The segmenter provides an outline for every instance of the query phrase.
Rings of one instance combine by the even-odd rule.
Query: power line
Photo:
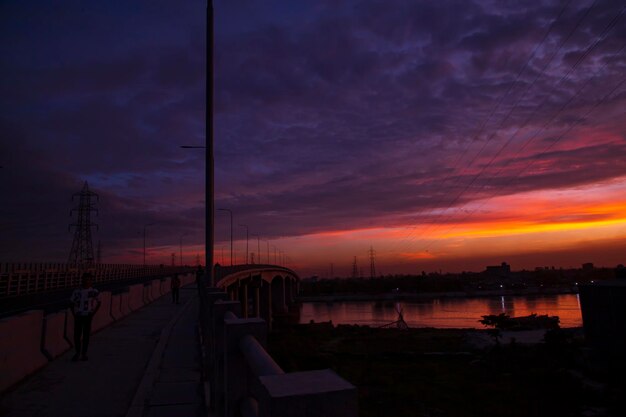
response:
[[[547,94],[544,98],[543,102],[538,106],[534,110],[530,116],[526,120],[500,149],[491,159],[488,164],[483,167],[479,173],[474,176],[471,180],[464,188],[448,205],[440,214],[431,220],[427,227],[421,232],[424,234],[432,228],[436,221],[444,215],[491,165],[506,147],[510,144],[517,133],[525,127],[536,113],[547,101],[551,94]],[[614,28],[621,17],[624,9],[622,8],[611,20],[594,42],[590,45],[579,59],[575,62],[564,76],[552,87],[552,91],[572,73],[578,66],[602,40],[606,39],[606,35]],[[570,33],[563,43],[560,44],[559,51],[566,41],[570,38],[574,31],[580,24],[589,11],[595,4],[592,5],[578,22],[575,28]],[[551,58],[550,63],[558,51]],[[548,66],[544,66],[543,73]],[[533,84],[537,81],[538,77],[536,77]],[[434,226],[436,230],[440,226]],[[415,240],[410,238],[409,242]],[[491,137],[495,135],[494,131]],[[498,129],[503,125],[501,124]]]
[[[484,121],[478,131],[468,143],[460,156],[453,165],[449,172],[455,172],[463,158],[464,158],[472,144],[477,140],[484,131],[487,124],[491,119],[515,86],[527,68],[539,49],[548,38],[550,34],[572,1],[573,0],[569,0],[561,9],[557,16],[552,22],[541,40],[535,47],[523,66],[522,66],[514,80],[509,86],[505,93],[500,97],[488,116]],[[595,5],[596,1],[595,1],[575,27],[566,40],[570,37],[572,33],[576,30],[584,18]],[[407,239],[412,236],[417,226],[413,225],[408,235],[403,238],[403,240]],[[435,208],[442,202],[445,197],[442,193],[434,205]],[[442,185],[446,183],[452,174],[448,173],[442,182]],[[478,155],[485,149],[485,144],[482,148],[477,155]],[[393,251],[395,244],[388,250]],[[456,186],[459,176],[454,184]],[[553,56],[549,62],[555,57]],[[544,69],[541,74],[543,74]],[[503,122],[507,119],[505,118]]]
[[[551,94],[547,94],[541,104],[535,108],[531,114],[500,149],[471,181],[449,206],[448,209],[457,201],[492,164],[495,160],[512,141],[519,131],[523,129],[537,112],[547,101]],[[593,78],[588,78],[581,88],[562,106],[560,110],[555,113],[551,119],[546,122],[542,128],[537,131],[535,135],[525,141],[525,144],[517,151],[518,155],[528,144],[533,139],[543,130],[578,96],[591,80]],[[599,44],[600,38],[606,35],[617,23],[621,17],[624,9],[622,8],[618,14],[609,22],[596,41],[586,49],[582,57],[587,57],[592,50]],[[579,58],[562,78],[554,85],[553,89],[566,79],[583,60]],[[608,66],[608,62],[595,73],[597,74],[601,73],[603,69]],[[501,168],[492,178],[497,177],[503,168]],[[449,219],[451,215],[448,215],[445,220]],[[620,52],[625,47],[621,47]],[[439,226],[435,226],[435,231]],[[484,184],[481,189],[485,186]]]
[[[600,99],[589,111],[573,124],[564,132],[545,148],[538,156],[543,155],[551,150],[568,133],[577,125],[581,123],[585,119],[598,107],[602,104],[626,82],[626,78],[623,78],[611,91]],[[506,183],[505,186],[509,185],[526,171],[530,167],[537,161],[533,159],[519,172]],[[479,206],[459,221],[461,223],[467,220],[472,215],[482,207],[498,193],[496,192],[489,197]],[[453,225],[441,234],[444,235],[455,229],[459,225]],[[428,251],[429,250],[436,246],[427,246]],[[432,238],[429,243],[433,241]]]

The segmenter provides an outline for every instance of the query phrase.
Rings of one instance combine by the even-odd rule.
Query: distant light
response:
[[[578,284],[578,282],[575,282],[576,287]]]
[[[500,288],[503,288],[503,285],[501,283]]]
[[[592,279],[591,281],[592,285],[594,282]]]

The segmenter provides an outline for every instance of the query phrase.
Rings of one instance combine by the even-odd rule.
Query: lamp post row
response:
[[[229,213],[230,227],[230,266],[234,265],[233,221],[233,214],[231,209],[217,208],[216,211],[224,211]],[[265,241],[267,245],[267,251],[266,255],[267,263],[270,264],[270,240],[261,238],[259,234],[253,234],[252,236],[257,238],[257,262],[261,264],[261,248],[260,244],[261,240]],[[143,225],[143,265],[146,266],[146,258],[147,250],[146,243],[147,227],[158,224],[155,222]],[[243,224],[239,226],[246,227],[246,256],[245,263],[249,264],[249,229],[248,225]],[[181,234],[179,238],[179,263],[181,267],[183,264],[183,237],[188,235],[186,234]],[[284,251],[278,251],[281,265],[286,259]],[[274,263],[278,263],[277,256],[277,247],[272,245],[274,249]]]

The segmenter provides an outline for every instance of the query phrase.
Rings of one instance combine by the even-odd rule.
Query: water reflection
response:
[[[307,323],[311,320],[318,322],[331,320],[335,324],[354,324],[378,326],[387,324],[397,320],[397,308],[401,308],[406,322],[412,327],[467,328],[480,328],[484,327],[478,322],[483,315],[504,313],[514,316],[524,316],[534,313],[560,316],[561,327],[582,327],[582,321],[578,296],[574,294],[563,295],[537,296],[512,296],[476,298],[449,298],[401,302],[398,307],[392,301],[334,302],[335,303],[318,302],[304,303],[301,307],[301,323]]]

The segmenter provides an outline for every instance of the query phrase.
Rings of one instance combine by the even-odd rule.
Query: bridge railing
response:
[[[205,382],[205,391],[210,398],[210,409],[219,417],[292,417],[305,415],[312,417],[357,417],[357,393],[356,388],[329,369],[313,371],[285,373],[265,349],[268,327],[265,321],[259,318],[240,319],[241,307],[240,301],[229,301],[226,293],[214,288],[205,288],[199,283],[201,307],[200,312],[201,333],[203,352],[203,374]]]
[[[153,277],[169,276],[173,274],[184,274],[194,270],[190,267],[178,267],[154,265],[110,264],[98,264],[91,267],[79,268],[67,264],[55,263],[0,263],[0,298],[7,297],[13,297],[75,287],[79,285],[81,277],[84,272],[92,272],[95,284],[129,280],[133,279]]]

